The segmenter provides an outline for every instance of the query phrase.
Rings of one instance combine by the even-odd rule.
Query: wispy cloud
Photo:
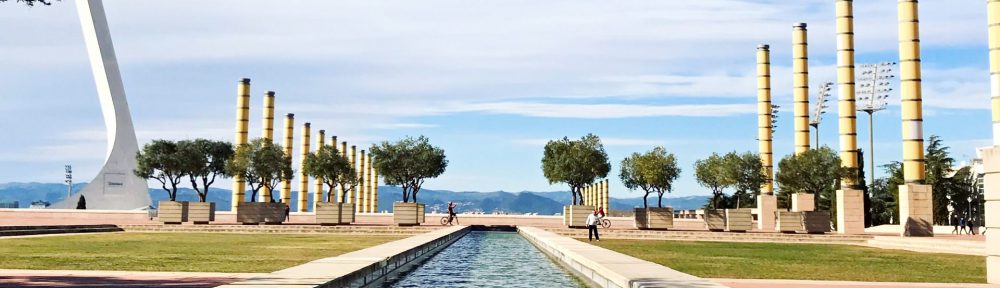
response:
[[[599,119],[678,116],[691,117],[708,117],[729,116],[756,113],[754,104],[701,104],[679,105],[649,105],[627,104],[564,104],[521,102],[496,102],[488,103],[472,104],[456,107],[456,112],[479,112],[497,114],[505,114],[535,117],[554,118]]]
[[[669,143],[669,141],[660,139],[625,138],[613,137],[605,137],[600,139],[603,145],[610,147],[636,147],[640,146],[645,147],[661,146]],[[543,146],[553,139],[531,138],[523,138],[521,139],[515,139],[510,142],[517,145],[532,146]]]

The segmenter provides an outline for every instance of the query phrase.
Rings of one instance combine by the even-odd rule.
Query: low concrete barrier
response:
[[[384,281],[385,277],[401,270],[405,270],[460,238],[471,230],[466,226],[454,226],[426,233],[333,257],[316,260],[311,262],[242,281],[221,286],[230,288],[243,287],[366,287]]]
[[[553,258],[561,265],[567,268],[575,274],[596,287],[631,288],[660,287],[702,288],[709,287],[726,287],[726,286],[683,273],[660,265],[562,236],[535,227],[519,227],[518,232],[539,249]]]

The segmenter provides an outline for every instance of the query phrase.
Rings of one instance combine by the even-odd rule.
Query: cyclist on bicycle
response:
[[[448,204],[448,212],[449,214],[448,225],[451,225],[453,220],[457,223],[457,219],[456,214],[454,210],[456,206],[453,202],[450,201]]]
[[[597,213],[599,218],[603,218],[605,216],[605,212],[603,208],[604,207],[598,207]]]

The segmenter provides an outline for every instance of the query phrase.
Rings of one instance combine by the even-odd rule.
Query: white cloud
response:
[[[610,147],[633,147],[640,146],[651,147],[660,145],[661,146],[670,143],[670,141],[659,139],[628,138],[610,137],[604,137],[600,139],[603,145]],[[531,138],[524,138],[522,139],[515,139],[510,142],[517,145],[534,146],[543,146],[553,139]]]
[[[744,114],[755,113],[755,104],[702,104],[680,105],[648,105],[626,104],[564,104],[517,102],[496,102],[492,103],[471,104],[456,108],[457,111],[480,112],[495,114],[506,114],[550,118],[604,119],[617,118],[657,117],[673,116],[702,117],[730,116]]]

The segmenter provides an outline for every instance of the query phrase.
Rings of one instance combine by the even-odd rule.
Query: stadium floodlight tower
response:
[[[103,167],[93,180],[77,194],[86,199],[88,209],[101,209],[124,210],[148,208],[151,202],[146,180],[137,176],[133,173],[137,166],[136,155],[138,151],[138,144],[123,86],[123,82],[117,62],[102,0],[77,0],[76,2],[84,39],[91,65],[107,131],[107,143],[108,147]],[[64,200],[51,206],[51,208],[73,208],[79,199],[78,197]]]
[[[891,81],[894,77],[893,72],[894,62],[884,62],[875,64],[863,64],[858,67],[860,72],[856,79],[857,87],[856,93],[857,103],[857,110],[869,114],[869,148],[868,152],[869,160],[869,171],[870,177],[869,185],[874,185],[875,178],[873,140],[874,136],[873,131],[873,114],[886,108],[888,99],[892,90],[891,85]]]
[[[816,102],[814,108],[812,117],[810,121],[809,125],[815,129],[816,148],[820,148],[819,135],[819,126],[822,120],[822,115],[826,113],[826,108],[829,108],[826,104],[831,93],[833,82],[826,82],[819,86],[816,96]]]

